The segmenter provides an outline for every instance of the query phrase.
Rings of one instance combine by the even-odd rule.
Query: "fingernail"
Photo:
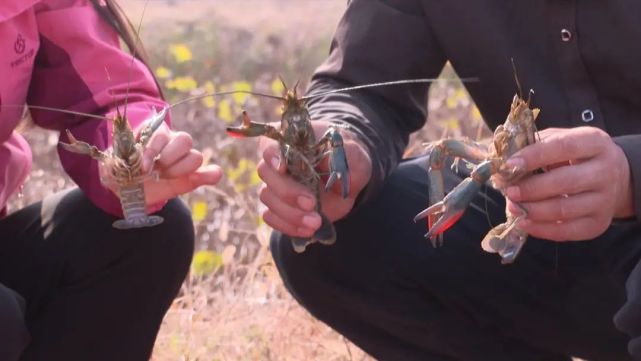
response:
[[[315,213],[305,215],[302,220],[304,225],[308,228],[312,229],[316,229],[320,226],[321,220],[319,215]]]
[[[520,192],[520,188],[517,186],[509,186],[506,191],[506,195],[510,200],[515,201],[519,201],[521,196]]]
[[[271,163],[272,167],[276,170],[279,170],[280,166],[280,160],[278,156],[271,158]]]
[[[314,209],[315,202],[313,198],[306,196],[299,196],[297,199],[298,206],[302,209],[308,211],[310,211]]]

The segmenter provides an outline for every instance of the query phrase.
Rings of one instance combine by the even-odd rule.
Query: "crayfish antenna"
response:
[[[523,93],[520,81],[518,77],[518,75],[515,63],[514,58],[510,58],[513,70],[513,73],[517,87],[520,100],[521,99],[523,99]]]
[[[278,77],[283,86],[285,90],[285,94],[286,93],[290,90],[289,89],[286,83],[280,74],[279,76],[278,74]]]
[[[297,98],[297,89],[300,83],[300,80],[297,80],[293,88],[293,93],[296,98]]]

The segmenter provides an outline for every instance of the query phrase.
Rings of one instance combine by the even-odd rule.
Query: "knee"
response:
[[[289,237],[279,232],[272,232],[270,242],[270,247],[274,261],[285,286],[295,299],[304,306],[309,309],[308,300],[314,298],[314,293],[320,291],[321,285],[317,284],[321,276],[321,272],[316,265],[316,260],[318,256],[316,251],[323,251],[315,249],[324,246],[315,244],[308,248],[304,253],[300,254],[294,251]]]
[[[29,341],[29,335],[24,320],[24,301],[17,294],[0,284],[0,360],[17,360]]]
[[[146,229],[151,233],[148,236],[150,243],[150,248],[157,263],[161,268],[165,275],[182,282],[188,271],[193,256],[195,237],[194,229],[190,211],[182,201],[178,199],[174,199],[169,201],[159,214],[164,219],[163,223],[158,226]]]
[[[628,344],[628,350],[635,360],[641,360],[641,287],[639,287],[641,276],[641,261],[639,261],[628,277],[626,284],[627,294],[627,301],[619,311],[615,315],[613,320],[615,325],[618,329],[626,334],[631,338]]]
[[[631,338],[628,344],[628,351],[633,357],[641,359],[641,303],[628,301],[619,311],[614,318],[614,324],[619,330],[627,334]]]

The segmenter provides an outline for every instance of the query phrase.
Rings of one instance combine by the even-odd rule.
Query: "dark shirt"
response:
[[[568,0],[564,1],[428,0],[352,0],[336,31],[330,57],[316,72],[309,93],[346,86],[402,79],[437,77],[448,59],[460,77],[477,77],[479,81],[465,84],[488,125],[493,128],[504,122],[512,99],[517,90],[510,59],[514,58],[523,90],[534,89],[533,105],[541,109],[537,128],[591,126],[603,129],[622,147],[629,161],[635,193],[635,211],[637,220],[641,219],[641,0],[586,1]],[[400,161],[410,134],[425,125],[428,87],[424,85],[404,85],[328,95],[311,101],[310,108],[314,119],[321,118],[351,123],[369,150],[373,161],[372,179],[363,196],[368,198],[375,194],[384,179]]]

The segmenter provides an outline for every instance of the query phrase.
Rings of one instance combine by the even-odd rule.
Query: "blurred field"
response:
[[[172,113],[174,129],[190,132],[194,137],[196,147],[204,149],[209,161],[219,164],[226,170],[226,176],[219,186],[199,190],[183,197],[192,209],[197,238],[197,248],[191,274],[165,319],[156,344],[153,360],[367,360],[369,356],[305,312],[285,291],[272,262],[268,247],[269,230],[260,219],[261,206],[256,195],[259,182],[255,169],[258,160],[256,140],[230,140],[223,132],[225,125],[236,121],[242,109],[246,109],[255,121],[273,121],[278,119],[278,102],[243,96],[202,100],[175,108]],[[345,5],[346,0],[282,0],[166,1],[151,0],[142,25],[142,38],[151,56],[152,68],[158,77],[169,100],[175,102],[188,96],[216,90],[249,89],[280,95],[282,88],[277,80],[280,75],[290,84],[300,80],[303,86],[315,68],[327,54],[331,35]],[[431,88],[429,125],[413,138],[408,154],[420,153],[422,140],[467,135],[475,139],[487,134],[479,114],[464,89],[458,84],[438,84]],[[26,135],[34,150],[34,168],[22,194],[11,199],[11,211],[41,199],[45,195],[74,185],[62,172],[54,151],[58,134],[31,128]],[[143,2],[128,0],[124,5],[134,23],[140,20]]]

